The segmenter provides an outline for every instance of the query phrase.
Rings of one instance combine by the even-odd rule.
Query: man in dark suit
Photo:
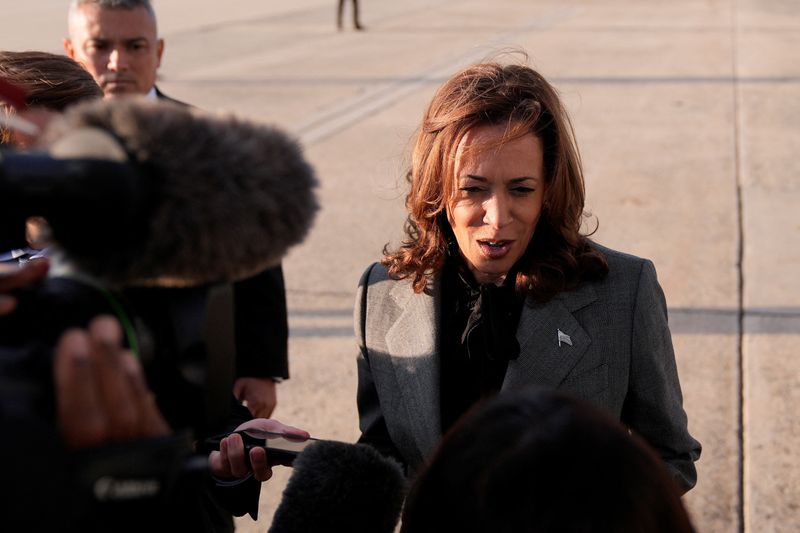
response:
[[[129,95],[145,95],[149,97],[169,99],[158,90],[155,83],[164,49],[164,40],[158,37],[155,13],[149,0],[72,0],[69,10],[69,37],[63,41],[66,54],[81,63],[92,75],[103,90],[106,97],[119,97]],[[288,331],[284,283],[282,269],[279,265],[253,277],[234,284],[235,329],[237,358],[234,393],[239,400],[246,404],[255,417],[269,417],[277,404],[276,383],[288,377]]]

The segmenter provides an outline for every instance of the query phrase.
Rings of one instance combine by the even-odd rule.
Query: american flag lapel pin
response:
[[[558,346],[561,347],[562,343],[562,342],[570,346],[573,346],[572,341],[569,335],[566,334],[559,329],[558,328],[557,333]]]

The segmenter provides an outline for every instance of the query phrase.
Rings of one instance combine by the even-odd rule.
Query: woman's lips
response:
[[[478,244],[481,251],[484,256],[490,259],[497,259],[501,258],[507,254],[511,248],[513,241],[505,240],[478,240]]]

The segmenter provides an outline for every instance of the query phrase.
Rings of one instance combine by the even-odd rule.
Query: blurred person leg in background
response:
[[[365,29],[360,21],[359,6],[359,0],[351,0],[353,20],[353,26],[357,31],[361,31]],[[337,28],[341,31],[343,28],[343,19],[346,0],[338,0],[337,17]]]

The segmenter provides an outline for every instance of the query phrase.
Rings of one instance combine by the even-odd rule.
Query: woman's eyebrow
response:
[[[540,178],[533,176],[520,176],[522,177],[513,178],[509,181],[513,183],[518,183],[526,181],[532,181],[536,182],[540,181]]]
[[[540,181],[540,178],[533,176],[521,176],[513,178],[509,181],[513,183],[518,183],[530,180],[536,182]],[[479,175],[471,174],[467,174],[460,177],[461,180],[470,179],[482,182],[486,182],[489,180],[487,178]]]

